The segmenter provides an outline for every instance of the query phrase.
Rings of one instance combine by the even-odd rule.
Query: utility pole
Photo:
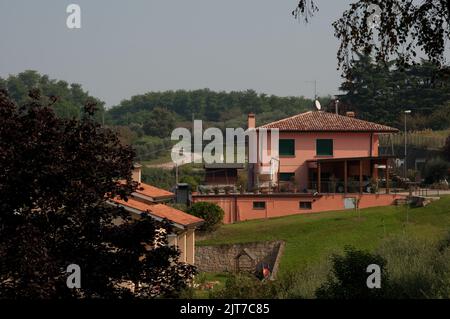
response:
[[[314,80],[314,100],[317,100],[317,82],[318,81]]]
[[[175,170],[176,176],[176,188],[178,187],[179,179],[178,167],[178,163],[176,160],[175,164],[176,172]],[[179,151],[179,155],[182,156],[183,156],[184,152],[184,148],[182,146]]]

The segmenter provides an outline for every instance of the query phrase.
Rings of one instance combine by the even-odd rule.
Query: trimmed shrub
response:
[[[200,231],[209,232],[216,230],[222,223],[224,216],[224,212],[221,207],[213,203],[205,202],[199,202],[194,204],[189,208],[187,212],[192,215],[196,216],[205,220],[205,222],[199,229]]]

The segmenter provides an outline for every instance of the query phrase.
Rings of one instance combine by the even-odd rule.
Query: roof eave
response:
[[[294,133],[298,132],[299,133],[398,133],[399,131],[398,129],[386,130],[309,130],[289,129],[281,129],[272,127],[270,128],[263,128],[266,129],[278,129],[280,133],[281,132],[285,132]],[[258,127],[257,130],[259,129]]]
[[[163,221],[165,219],[169,221],[173,226],[179,229],[186,229],[191,224],[182,224],[178,222],[176,222],[167,218],[164,218],[160,216],[156,215],[149,210],[143,211],[140,209],[129,206],[125,204],[116,202],[113,200],[109,201],[106,202],[114,206],[119,206],[124,208],[128,212],[140,215],[143,214],[147,214],[151,216],[154,219],[159,222]]]

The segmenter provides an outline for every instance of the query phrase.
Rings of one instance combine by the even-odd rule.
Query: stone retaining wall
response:
[[[260,242],[236,244],[228,244],[208,246],[196,246],[195,264],[199,271],[208,272],[226,272],[247,271],[252,268],[252,273],[261,274],[263,265],[268,265],[271,272],[271,279],[274,279],[278,270],[280,260],[284,250],[285,241],[273,241],[269,242]]]

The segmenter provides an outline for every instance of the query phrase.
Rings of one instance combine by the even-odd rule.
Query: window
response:
[[[293,139],[280,139],[279,142],[279,155],[282,156],[295,156],[295,140]]]
[[[288,182],[293,181],[291,180],[295,177],[295,173],[280,173],[279,178],[280,181]]]
[[[259,202],[253,202],[253,209],[265,209],[266,207],[266,203],[262,201],[257,201]]]
[[[302,209],[308,209],[306,210],[312,209],[312,202],[308,201],[300,201],[299,204],[299,208]]]
[[[317,139],[316,142],[316,155],[319,156],[332,156],[333,154],[333,140],[331,139]]]

